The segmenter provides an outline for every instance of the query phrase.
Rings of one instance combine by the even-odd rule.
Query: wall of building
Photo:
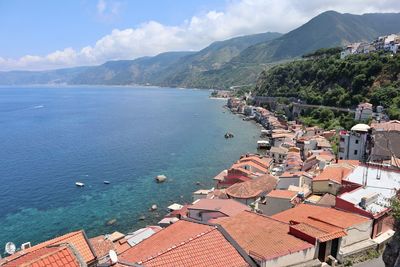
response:
[[[367,222],[356,225],[353,226],[346,229],[347,236],[342,237],[341,247],[345,247],[356,243],[362,241],[370,239],[373,226],[372,225],[372,220],[367,221]]]
[[[278,182],[277,189],[289,189],[287,188],[291,185],[298,186],[300,187],[300,178],[298,177],[284,178],[280,177]]]
[[[393,217],[387,213],[385,214],[384,214],[375,220],[374,221],[373,227],[372,238],[376,238],[378,236],[382,233],[384,233],[389,230],[393,230]],[[380,232],[378,231],[379,225],[380,224],[382,224],[382,227]]]
[[[291,208],[293,207],[293,205],[290,201],[289,199],[271,197],[266,196],[266,204],[264,205],[259,205],[259,209],[261,209],[264,215],[271,216],[275,214]]]
[[[341,185],[331,181],[313,181],[312,188],[313,193],[318,194],[329,193],[335,195],[339,192],[340,188]]]
[[[199,210],[189,209],[188,212],[188,217],[192,219],[204,222],[206,222],[211,219],[222,217],[226,217],[226,215],[220,212],[210,211]]]
[[[293,253],[283,256],[269,260],[261,262],[261,267],[264,267],[285,266],[297,264],[310,261],[314,259],[315,253],[315,246],[312,247],[298,252]]]

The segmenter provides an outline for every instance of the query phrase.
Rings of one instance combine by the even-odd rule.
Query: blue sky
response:
[[[117,14],[113,14],[108,9],[104,15],[98,13],[97,5],[100,1],[88,0],[71,0],[65,1],[43,0],[36,1],[16,0],[8,1],[0,0],[0,36],[8,36],[2,39],[0,49],[0,56],[4,56],[16,58],[29,54],[46,54],[64,47],[71,47],[77,49],[92,43],[116,28],[123,29],[138,26],[142,23],[151,20],[155,20],[163,24],[172,25],[179,24],[194,14],[201,14],[213,9],[220,9],[224,7],[225,0],[176,0],[114,1],[105,2],[110,8],[117,7]]]
[[[400,0],[224,0],[71,0],[66,1],[48,0],[0,0],[0,70],[38,70],[101,64],[108,60],[131,59],[143,56],[149,56],[168,51],[199,50],[213,42],[243,35],[271,31],[284,33],[299,26],[320,13],[327,10],[357,14],[376,12],[400,12]]]

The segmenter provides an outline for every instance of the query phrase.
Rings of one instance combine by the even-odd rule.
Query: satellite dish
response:
[[[14,254],[16,251],[16,245],[14,243],[10,242],[8,242],[7,244],[6,242],[5,248],[5,252],[10,255]]]
[[[118,262],[118,257],[115,251],[114,250],[110,250],[109,252],[109,256],[112,263],[113,264],[114,264]]]

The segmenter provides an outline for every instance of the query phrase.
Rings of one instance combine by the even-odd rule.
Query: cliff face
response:
[[[388,267],[399,267],[400,265],[400,232],[397,230],[393,238],[387,245],[384,251],[383,256],[383,261],[385,262],[385,266]]]
[[[393,201],[392,206],[393,217],[395,218],[394,226],[394,230],[396,231],[391,241],[387,244],[382,257],[386,267],[400,267],[400,191],[398,191],[397,196],[397,198]]]

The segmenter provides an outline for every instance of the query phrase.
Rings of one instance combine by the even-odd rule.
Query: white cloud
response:
[[[270,31],[286,32],[299,26],[314,16],[326,10],[335,10],[341,12],[359,14],[373,12],[400,12],[400,1],[396,0],[312,0],[230,0],[223,11],[212,10],[204,14],[194,16],[178,25],[174,26],[163,25],[155,21],[148,21],[135,28],[130,28],[121,30],[116,29],[99,40],[93,45],[89,45],[79,50],[68,48],[51,53],[45,56],[37,56],[29,55],[16,59],[0,58],[0,70],[21,69],[44,69],[84,65],[100,64],[108,60],[123,59],[131,59],[142,56],[154,55],[165,51],[196,50],[201,49],[213,41],[226,39],[231,37],[248,34]],[[106,0],[99,0],[97,7],[97,15],[105,17],[118,14],[119,2],[106,2]]]

